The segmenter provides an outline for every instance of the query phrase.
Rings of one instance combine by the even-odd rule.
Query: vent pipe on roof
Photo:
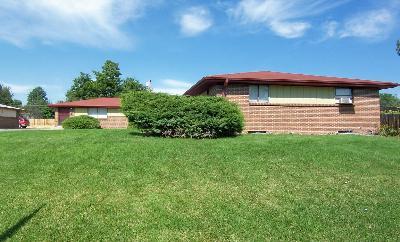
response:
[[[152,81],[150,80],[146,82],[146,87],[150,90],[152,90]]]

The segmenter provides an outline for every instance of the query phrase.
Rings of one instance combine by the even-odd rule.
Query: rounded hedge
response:
[[[128,118],[131,125],[148,134],[153,135],[169,137],[213,138],[233,136],[241,132],[243,128],[243,116],[238,106],[221,97],[197,96],[192,97],[186,96],[178,96],[159,93],[145,92],[130,92],[122,95],[122,109],[124,113]]]
[[[65,129],[99,129],[101,128],[99,120],[98,120],[95,118],[88,116],[82,115],[84,116],[78,116],[72,117],[65,119],[62,123],[62,127]]]

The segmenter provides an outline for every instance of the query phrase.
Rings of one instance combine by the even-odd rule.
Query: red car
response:
[[[19,126],[19,128],[27,128],[29,125],[30,124],[28,119],[25,118],[21,116],[18,118]]]

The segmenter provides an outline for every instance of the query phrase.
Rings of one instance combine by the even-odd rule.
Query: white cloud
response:
[[[325,39],[327,38],[331,38],[335,36],[337,34],[337,30],[339,26],[339,23],[336,21],[328,21],[330,22],[326,22],[323,26],[323,29],[325,33]]]
[[[14,98],[21,100],[25,103],[27,98],[27,96],[31,90],[32,90],[36,87],[41,87],[46,91],[48,98],[52,101],[59,100],[63,99],[63,96],[65,92],[62,87],[57,85],[37,84],[15,84],[4,82],[0,82],[3,85],[10,87],[12,93],[15,95]]]
[[[297,38],[302,37],[305,33],[311,26],[312,25],[306,22],[281,22],[277,21],[279,22],[272,22],[270,26],[271,26],[271,30],[272,30],[279,36],[287,38]]]
[[[160,0],[81,0],[77,1],[69,0],[2,0],[0,6],[0,39],[10,42],[18,46],[25,46],[33,40],[46,44],[51,44],[55,42],[66,42],[105,48],[128,48],[132,46],[132,37],[122,31],[122,26],[126,23],[141,16],[145,7]]]
[[[374,10],[367,12],[359,14],[345,21],[343,29],[339,33],[339,38],[354,37],[372,39],[382,39],[386,38],[393,28],[395,23],[395,17],[393,13],[387,9],[381,9],[379,10]]]
[[[173,87],[189,88],[193,85],[191,83],[180,81],[172,79],[166,79],[161,82],[168,86]]]
[[[159,92],[171,94],[176,95],[181,95],[192,86],[192,83],[185,82],[177,80],[171,79],[163,79],[165,80],[161,80],[159,85],[155,88],[154,89],[155,92]]]
[[[15,94],[26,94],[36,86],[29,85],[25,85],[15,84],[4,83],[4,85],[10,87],[12,93]]]
[[[204,7],[194,7],[187,9],[184,13],[183,12],[179,18],[179,22],[181,30],[181,33],[186,36],[190,37],[198,35],[209,29],[213,24],[212,16],[211,15],[208,9]]]
[[[344,22],[333,21],[329,21],[323,24],[322,28],[324,32],[324,38],[321,40],[325,40],[331,38],[360,38],[370,40],[381,40],[387,38],[390,34],[394,28],[397,21],[397,18],[395,9],[396,9],[394,5],[390,11],[388,8],[371,10],[369,11],[358,13],[343,21]]]
[[[320,14],[328,10],[336,7],[348,1],[349,0],[339,0],[335,1],[327,0],[293,0],[289,1],[285,0],[241,0],[237,5],[228,11],[234,18],[245,24],[263,24],[273,32],[279,36],[287,38],[297,38],[302,37],[311,26],[311,22],[304,20],[308,17]]]

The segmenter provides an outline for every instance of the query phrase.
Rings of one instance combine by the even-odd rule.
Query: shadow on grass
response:
[[[42,204],[42,205],[34,210],[29,214],[23,217],[15,224],[11,227],[4,231],[0,236],[0,242],[5,241],[10,238],[14,235],[27,223],[46,205],[44,204]]]
[[[150,137],[150,135],[146,135],[145,133],[135,130],[131,130],[130,132],[129,130],[129,134],[133,136],[146,137]]]
[[[129,133],[130,135],[138,137],[148,137],[164,139],[177,139],[196,140],[208,140],[227,139],[233,139],[241,136],[245,136],[243,134],[239,134],[231,136],[221,137],[207,137],[199,138],[181,137],[173,137],[158,135],[153,135],[149,133],[145,133],[137,130],[130,130]]]

